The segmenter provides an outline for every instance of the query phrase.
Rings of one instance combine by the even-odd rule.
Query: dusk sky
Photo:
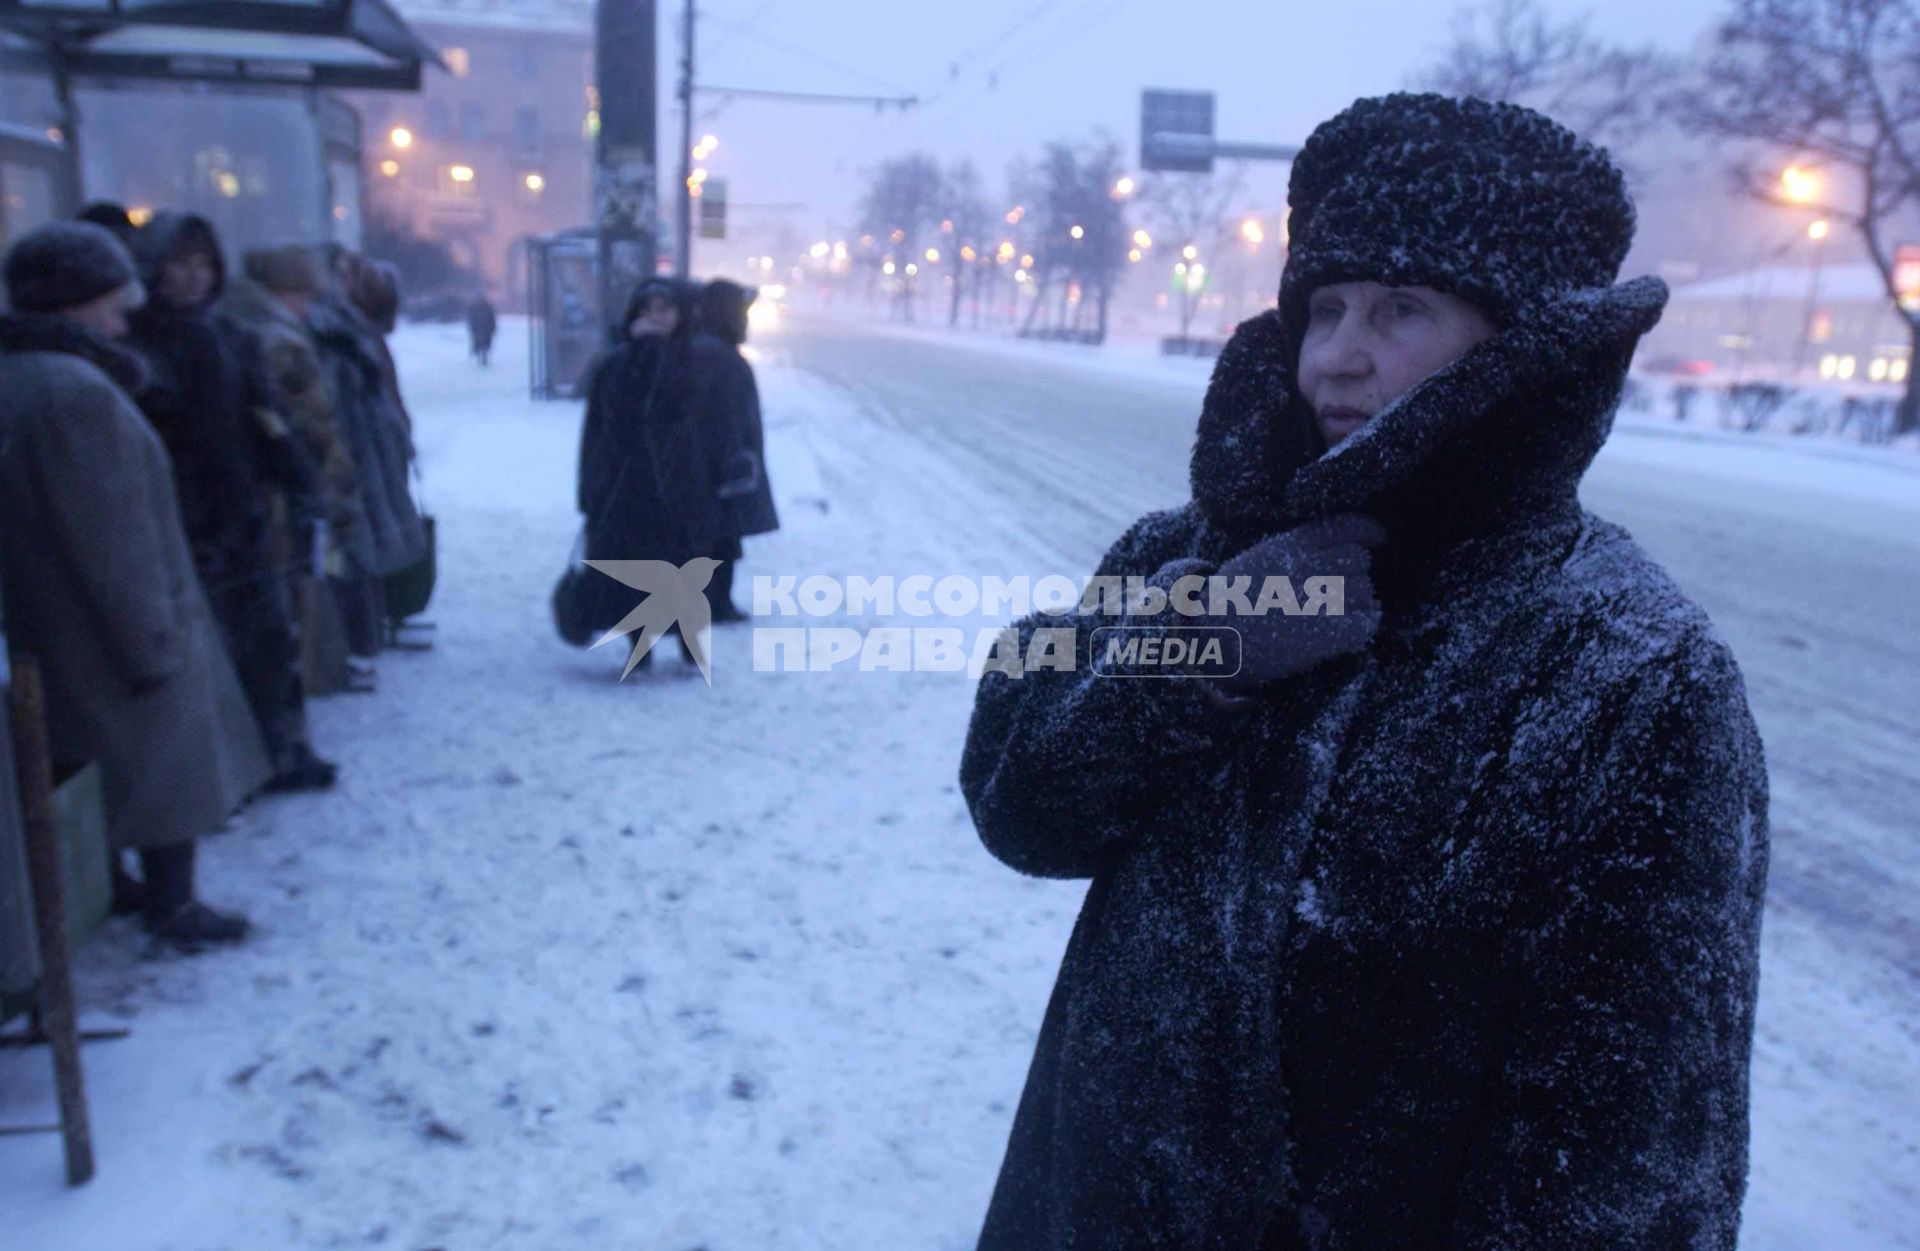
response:
[[[790,219],[798,232],[850,233],[864,173],[882,158],[924,148],[946,161],[971,156],[998,195],[1010,157],[1038,151],[1047,140],[1084,138],[1104,128],[1134,160],[1140,89],[1149,86],[1216,90],[1220,138],[1296,144],[1318,123],[1357,97],[1397,89],[1447,47],[1460,6],[1443,0],[1355,0],[1318,4],[1194,0],[1177,5],[1140,0],[980,0],[962,7],[852,0],[711,0],[700,24],[700,79],[704,84],[818,92],[918,95],[924,103],[907,112],[706,98],[695,130],[722,140],[710,171],[729,180],[735,204],[805,203]],[[1612,41],[1684,51],[1730,7],[1727,0],[1613,0],[1598,8],[1575,0],[1546,0],[1556,15],[1591,13],[1595,31]],[[662,4],[661,67],[664,95],[677,75],[677,5]],[[1257,167],[1251,197],[1262,207],[1277,210],[1284,197],[1284,166]],[[661,113],[663,160],[676,148],[678,115],[668,106]]]

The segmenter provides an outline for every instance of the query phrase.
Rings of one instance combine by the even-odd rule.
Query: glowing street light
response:
[[[1129,261],[1135,263],[1141,262],[1143,256],[1142,251],[1137,248],[1129,250]]]
[[[543,191],[546,184],[543,175],[537,172],[530,172],[525,175],[523,182],[528,191],[537,195]]]
[[[1781,174],[1782,195],[1789,201],[1798,204],[1808,204],[1819,198],[1822,192],[1822,179],[1818,171],[1805,169],[1799,166],[1789,166]]]
[[[1198,256],[1198,250],[1196,246],[1192,244],[1188,244],[1183,248],[1182,253],[1183,258],[1189,262],[1197,260]]]
[[[1083,227],[1077,224],[1071,227],[1070,234],[1073,239],[1079,240],[1084,238],[1085,232]]]
[[[1005,220],[1010,224],[1018,224],[1024,216],[1024,206],[1016,206],[1006,214]]]
[[[475,178],[475,171],[468,165],[452,165],[448,171],[448,175],[452,181],[462,184],[472,183]]]
[[[1261,222],[1255,218],[1248,218],[1241,224],[1241,233],[1246,242],[1254,246],[1258,246],[1265,242],[1265,233]]]
[[[970,246],[963,246],[960,254],[963,261],[970,263],[974,262],[978,258],[978,254],[974,248]]]
[[[709,134],[705,134],[700,141],[700,145],[704,147],[710,151],[717,150],[719,141],[716,136]]]
[[[398,162],[392,159],[387,159],[382,161],[379,167],[382,174],[387,177],[396,177],[400,171],[400,166]]]
[[[1135,246],[1144,251],[1152,248],[1152,238],[1146,230],[1141,229],[1134,232],[1133,239]]]
[[[1112,191],[1113,198],[1124,199],[1134,194],[1137,184],[1131,176],[1123,176],[1115,184]]]
[[[889,236],[891,241],[895,243],[903,242],[905,238],[905,233],[903,229],[895,229]]]
[[[908,277],[916,276],[919,271],[918,265],[913,263],[909,263],[905,271]]]
[[[821,241],[813,245],[809,251],[809,255],[816,260],[825,259],[831,250],[828,243]]]
[[[1020,263],[1021,267],[1030,270],[1035,266],[1035,258],[1030,254],[1022,256]]]
[[[1819,219],[1810,224],[1808,230],[1808,237],[1815,242],[1824,241],[1830,233],[1830,223],[1825,219]]]
[[[896,264],[889,260],[883,264],[883,273],[888,276],[893,276],[896,272]]]
[[[390,132],[389,139],[392,146],[397,149],[405,150],[412,146],[414,139],[412,132],[404,126],[395,126]]]

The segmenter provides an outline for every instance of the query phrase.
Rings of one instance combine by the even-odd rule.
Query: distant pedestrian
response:
[[[467,324],[469,332],[471,354],[484,367],[488,366],[491,349],[497,328],[497,312],[484,291],[476,291],[467,308]]]
[[[1741,674],[1724,638],[1625,531],[1582,510],[1577,487],[1609,431],[1634,349],[1667,299],[1657,278],[1615,284],[1636,224],[1622,175],[1604,153],[1542,115],[1511,104],[1401,94],[1358,102],[1314,131],[1291,168],[1291,244],[1275,308],[1241,325],[1220,359],[1199,419],[1187,505],[1143,517],[1112,547],[1098,575],[1159,589],[1162,611],[1036,615],[1016,627],[1024,645],[1043,627],[1077,635],[1076,665],[988,673],[979,686],[960,781],[983,841],[1008,864],[1039,877],[1092,879],[1048,1007],[979,1245],[987,1251],[1734,1248],[1747,1173],[1749,1076],[1768,847],[1766,766]],[[1237,638],[1238,665],[1184,678],[1119,647],[1111,623],[1158,641],[1210,624]],[[1306,616],[1275,605],[1321,576],[1343,579],[1344,614]]]
[[[747,338],[750,308],[757,293],[731,281],[718,278],[705,285],[700,294],[700,328],[690,347],[693,420],[713,448],[721,524],[718,544],[708,553],[722,562],[707,589],[715,622],[739,621],[746,617],[732,601],[731,589],[744,538],[777,530],[779,522],[767,473],[761,407],[753,369],[740,350]]]
[[[100,764],[111,844],[141,853],[146,927],[159,943],[185,952],[240,940],[250,929],[245,916],[208,907],[195,896],[195,839],[217,829],[272,774],[267,752],[199,583],[164,445],[129,397],[147,382],[141,359],[117,343],[141,294],[132,259],[109,231],[91,224],[61,222],[40,227],[19,239],[5,258],[4,278],[12,310],[0,318],[0,572],[11,644],[35,656],[46,682],[49,731],[57,769]]]

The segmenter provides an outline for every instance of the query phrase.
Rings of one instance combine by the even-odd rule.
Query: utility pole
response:
[[[679,170],[677,237],[677,273],[683,279],[690,277],[692,230],[692,179],[691,156],[692,148],[695,48],[695,13],[694,0],[684,0],[682,72],[679,85],[682,119]]]
[[[596,11],[595,107],[599,118],[596,145],[595,212],[602,326],[612,326],[639,280],[654,273],[658,254],[656,5],[655,0],[599,0]]]

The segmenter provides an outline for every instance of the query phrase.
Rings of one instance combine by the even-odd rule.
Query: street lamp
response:
[[[1824,249],[1821,245],[1830,233],[1830,223],[1825,219],[1818,219],[1810,224],[1807,233],[1813,248],[1813,257],[1806,310],[1803,321],[1803,335],[1796,359],[1795,378],[1804,372],[1815,321],[1818,315],[1818,305]]]
[[[414,137],[411,131],[403,126],[395,126],[390,132],[389,139],[394,148],[404,150],[411,147]]]
[[[1083,227],[1077,224],[1071,227],[1070,234],[1073,239],[1079,240],[1084,238],[1085,232]]]
[[[1265,235],[1263,227],[1258,219],[1250,217],[1243,222],[1241,228],[1242,236],[1248,244],[1257,247],[1265,242]]]
[[[1820,198],[1823,190],[1823,179],[1817,170],[1807,169],[1797,165],[1787,167],[1781,174],[1781,192],[1785,199],[1794,204],[1809,204]]]
[[[1125,199],[1133,195],[1137,186],[1135,180],[1129,176],[1122,176],[1114,185],[1112,195],[1114,199]]]

